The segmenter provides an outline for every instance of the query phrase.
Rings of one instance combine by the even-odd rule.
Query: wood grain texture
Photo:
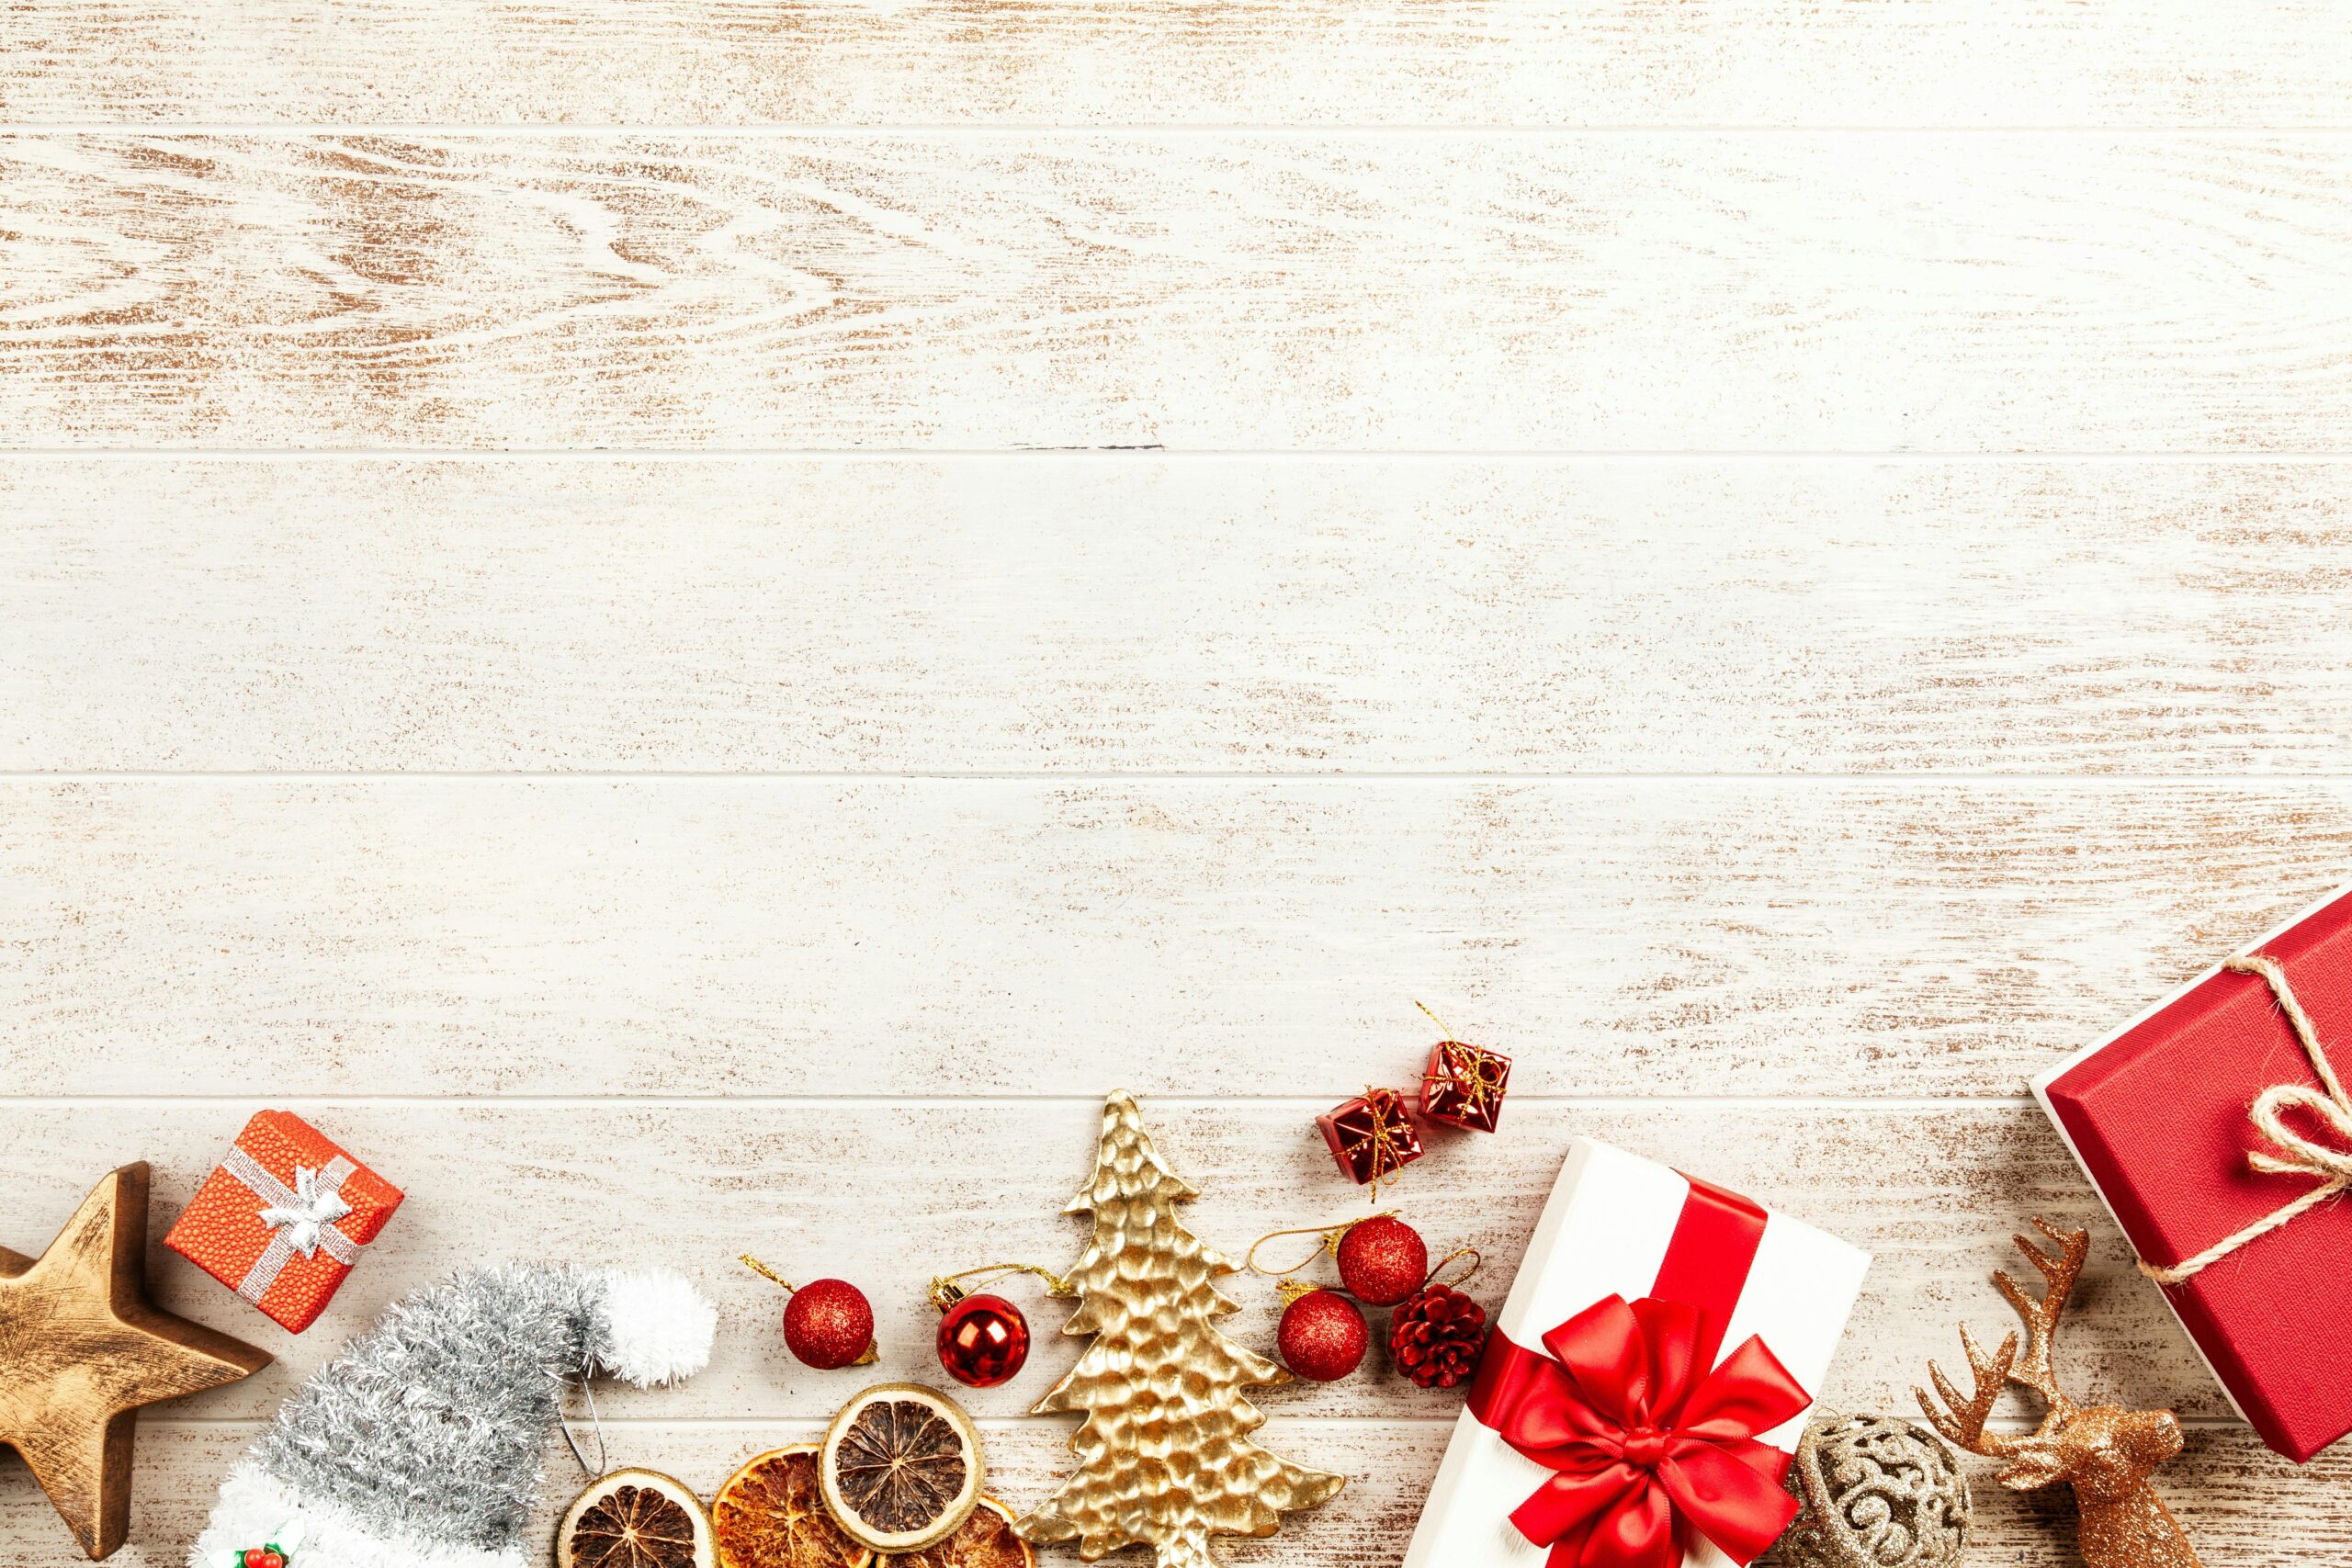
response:
[[[2352,1547],[2352,1461],[2327,1456],[2299,1472],[2236,1430],[2201,1428],[2191,1432],[2187,1452],[2167,1468],[2168,1500],[2211,1564],[2263,1564],[2267,1568],[2337,1568]],[[1237,1540],[1217,1549],[1237,1568],[1385,1568],[1400,1561],[1422,1498],[1436,1471],[1447,1428],[1435,1423],[1363,1425],[1277,1418],[1264,1430],[1269,1444],[1352,1478],[1342,1495],[1270,1541]],[[151,1464],[140,1478],[132,1544],[112,1561],[119,1568],[182,1568],[185,1547],[198,1533],[217,1483],[254,1433],[244,1425],[156,1422],[141,1440]],[[616,1461],[660,1467],[709,1495],[741,1460],[763,1450],[822,1435],[815,1422],[740,1422],[721,1426],[636,1420],[611,1428]],[[2076,1568],[2070,1506],[2046,1494],[2022,1497],[1995,1485],[1982,1466],[1975,1468],[1976,1517],[1969,1561],[2014,1568]],[[985,1428],[992,1486],[1018,1503],[1042,1497],[1069,1464],[1057,1423],[990,1421]],[[81,1561],[38,1529],[34,1493],[13,1467],[0,1466],[0,1539],[21,1543],[10,1561],[20,1568],[73,1568]],[[559,1444],[548,1454],[548,1499],[531,1538],[551,1540],[557,1513],[576,1494],[579,1472]],[[1076,1560],[1057,1552],[1040,1556],[1040,1563]]]
[[[1037,1094],[1329,1094],[1417,1072],[1429,1041],[1417,997],[1464,1035],[1512,1054],[1517,1095],[2018,1096],[2028,1077],[2324,894],[2352,863],[2352,786],[1595,781],[509,780],[17,782],[0,790],[0,920],[15,956],[0,971],[0,1087],[12,1093],[623,1095]]]
[[[1299,772],[2340,772],[2352,762],[2352,679],[2339,615],[2351,583],[2352,465],[1162,458],[402,461],[20,458],[0,463],[1,766],[18,769]]]
[[[195,1322],[154,1309],[147,1283],[150,1168],[135,1161],[102,1176],[38,1257],[0,1247],[0,1450],[17,1453],[90,1559],[105,1558],[124,1543],[129,1526],[138,1411],[144,1407],[212,1390],[248,1377],[269,1362],[267,1354]]]
[[[1484,1247],[1497,1299],[1572,1134],[1589,1132],[1748,1190],[1878,1254],[1826,1398],[1896,1410],[1961,1323],[2007,1327],[1985,1278],[2030,1213],[2095,1224],[2065,1359],[2085,1393],[2188,1413],[2192,1446],[2162,1483],[2210,1563],[2338,1564],[2352,1556],[2351,1459],[2294,1470],[2240,1428],[2037,1110],[2024,1078],[2343,880],[2352,859],[2352,668],[2341,634],[2352,428],[2352,15],[2332,0],[1365,0],[784,1],[61,0],[0,9],[0,1247],[38,1247],[104,1169],[151,1157],[166,1221],[258,1103],[301,1109],[413,1195],[319,1327],[293,1337],[158,1249],[158,1302],[280,1350],[282,1362],[149,1426],[127,1565],[175,1564],[254,1424],[392,1298],[476,1258],[674,1260],[722,1303],[718,1361],[678,1392],[611,1394],[616,1454],[711,1487],[750,1451],[807,1436],[857,1382],[781,1356],[775,1291],[730,1262],[743,1249],[858,1280],[875,1298],[888,1373],[928,1369],[930,1274],[1001,1256],[1067,1264],[1083,1227],[1059,1216],[1109,1089],[1137,1089],[1213,1243],[1364,1211],[1312,1133],[1311,1114],[1365,1081],[1409,1077],[1430,1036],[1413,998],[1518,1062],[1501,1136],[1438,1135],[1397,1198],[1435,1241]],[[1456,1404],[1379,1374],[1268,1394],[1277,1450],[1357,1479],[1331,1506],[1230,1559],[1268,1568],[1390,1568],[1401,1555]],[[1006,1495],[1035,1502],[1063,1469],[1059,1427],[1014,1416],[1078,1348],[1047,1335],[1020,1384],[977,1396]],[[2042,1568],[2075,1560],[2064,1503],[2007,1495],[1980,1473],[1978,1559]],[[0,1557],[40,1568],[77,1560],[21,1466],[0,1460]],[[1236,1333],[1269,1344],[1275,1293],[1251,1280]]]
[[[521,1104],[382,1100],[363,1096],[291,1105],[410,1195],[314,1328],[289,1336],[192,1266],[159,1251],[152,1269],[159,1303],[254,1339],[280,1362],[204,1402],[208,1416],[264,1416],[391,1300],[468,1263],[514,1258],[678,1266],[720,1303],[719,1340],[710,1369],[673,1392],[599,1393],[600,1409],[628,1416],[822,1419],[867,1381],[938,1375],[926,1285],[934,1275],[1008,1258],[1066,1269],[1088,1239],[1084,1221],[1060,1212],[1091,1167],[1102,1112],[1100,1096],[1051,1100],[535,1101]],[[2016,1320],[1988,1282],[2033,1214],[2093,1224],[2097,1244],[2069,1321],[2064,1358],[2074,1392],[2106,1401],[2226,1418],[2226,1404],[2038,1109],[2015,1104],[1863,1105],[1518,1102],[1495,1135],[1442,1133],[1382,1201],[1423,1229],[1434,1248],[1476,1245],[1489,1260],[1476,1293],[1498,1307],[1573,1134],[1587,1134],[1753,1194],[1875,1254],[1860,1301],[1821,1397],[1841,1408],[1908,1408],[1929,1359],[1956,1363],[1959,1323],[2004,1333]],[[1339,1223],[1373,1206],[1335,1168],[1311,1121],[1326,1101],[1144,1100],[1164,1156],[1203,1190],[1185,1221],[1206,1244],[1238,1257],[1253,1237],[1282,1226]],[[156,1170],[158,1226],[178,1212],[254,1107],[252,1102],[146,1100],[83,1103],[74,1148],[148,1156]],[[782,1351],[780,1292],[736,1262],[749,1249],[789,1278],[820,1272],[852,1280],[874,1303],[882,1362],[875,1369],[812,1372]],[[37,1134],[55,1120],[51,1107],[0,1100],[0,1238],[47,1235],[88,1182],[88,1170]],[[1452,1419],[1453,1403],[1372,1365],[1342,1382],[1259,1391],[1268,1411],[1315,1418]],[[1056,1334],[1064,1308],[1016,1285],[1037,1335],[1030,1368],[1012,1384],[967,1395],[976,1416],[1019,1416],[1073,1362],[1085,1341]],[[1272,1345],[1280,1303],[1272,1279],[1236,1280],[1244,1311],[1219,1325],[1261,1352]],[[2012,1390],[2003,1417],[2039,1417]]]
[[[802,123],[1764,125],[2343,125],[2352,39],[2343,9],[2324,0],[2248,0],[2222,8],[2195,0],[1918,0],[1901,6],[1815,4],[1794,8],[1760,0],[1523,0],[1505,6],[1464,1],[1047,0],[1024,4],[572,0],[525,6],[474,0],[394,0],[310,6],[270,0],[54,0],[13,20],[23,39],[0,60],[0,117],[20,122]]]
[[[0,321],[0,423],[15,446],[885,447],[950,449],[1159,444],[1189,449],[2247,451],[2346,448],[2352,412],[2352,139],[2335,136],[1048,134],[880,136],[14,136],[0,146],[0,230],[7,233],[11,299]]]

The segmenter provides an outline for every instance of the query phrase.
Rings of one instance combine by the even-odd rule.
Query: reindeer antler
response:
[[[2007,1457],[2051,1434],[2078,1415],[2077,1407],[2059,1390],[2051,1361],[2052,1340],[2066,1302],[2088,1252],[2088,1230],[2063,1232],[2037,1216],[2034,1225],[2061,1248],[2056,1255],[2046,1252],[2022,1235],[2012,1237],[2018,1248],[2045,1278],[2045,1292],[2039,1300],[2028,1294],[2007,1271],[1996,1271],[1993,1280],[2026,1325],[2024,1356],[2018,1357],[2018,1335],[2007,1335],[1996,1354],[1987,1358],[1964,1325],[1960,1332],[1975,1382],[1974,1393],[1964,1399],[1931,1361],[1930,1376],[1950,1411],[1938,1410],[1922,1389],[1914,1391],[1924,1412],[1946,1438],[1963,1450],[1987,1457]],[[2039,1393],[2046,1404],[2041,1427],[2030,1438],[2010,1438],[1985,1432],[1986,1421],[2004,1382],[2014,1382]]]
[[[2012,1237],[2017,1247],[2045,1278],[2045,1292],[2038,1300],[2029,1295],[2006,1270],[1994,1273],[1995,1285],[2016,1310],[2029,1330],[2024,1354],[2009,1373],[2011,1380],[2041,1395],[2047,1408],[2043,1426],[2045,1430],[2077,1415],[2077,1406],[2060,1391],[2050,1357],[2054,1332],[2087,1254],[2089,1238],[2087,1228],[2066,1233],[2037,1216],[2033,1224],[2061,1249],[2056,1256],[2047,1253],[2022,1235]]]
[[[1960,1334],[1975,1382],[1973,1395],[1963,1398],[1932,1360],[1929,1365],[1930,1379],[1951,1411],[1939,1410],[1923,1389],[1913,1389],[1921,1408],[1943,1438],[1964,1450],[1986,1457],[2007,1457],[2015,1451],[2015,1441],[1985,1431],[1986,1421],[2018,1350],[2017,1334],[2007,1336],[1996,1356],[1987,1358],[1964,1325]]]

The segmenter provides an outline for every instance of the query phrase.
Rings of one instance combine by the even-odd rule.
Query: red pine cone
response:
[[[1432,1283],[1397,1305],[1390,1319],[1389,1348],[1398,1371],[1422,1388],[1453,1388],[1465,1382],[1475,1373],[1488,1333],[1486,1311],[1467,1296],[1446,1286]]]

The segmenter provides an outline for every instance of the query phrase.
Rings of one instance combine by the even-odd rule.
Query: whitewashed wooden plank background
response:
[[[2022,1089],[2028,1075],[2344,878],[2352,861],[2352,15],[2324,0],[2016,0],[961,5],[73,1],[0,17],[0,1243],[37,1247],[107,1166],[153,1159],[158,1233],[246,1112],[282,1103],[343,1134],[415,1196],[326,1321],[295,1339],[157,1249],[159,1294],[281,1354],[265,1375],[147,1422],[130,1564],[175,1563],[229,1459],[287,1390],[394,1295],[474,1254],[671,1255],[723,1302],[718,1364],[674,1394],[611,1400],[617,1448],[709,1486],[748,1451],[809,1430],[852,1386],[777,1353],[773,1292],[730,1264],[745,1246],[862,1280],[895,1372],[924,1369],[927,1275],[1001,1251],[1058,1261],[1100,1094],[1142,1091],[1216,1242],[1355,1210],[1308,1118],[1364,1080],[1407,1077],[1427,1039],[1413,996],[1520,1063],[1503,1137],[1440,1137],[1398,1199],[1433,1235],[1515,1259],[1567,1134],[1588,1130],[1756,1190],[1880,1256],[1827,1398],[1893,1408],[1961,1321],[2000,1322],[1985,1276],[2025,1216],[2097,1207]],[[2341,1564],[2352,1541],[2344,1460],[2296,1471],[2250,1441],[2105,1226],[2071,1350],[2084,1383],[2190,1418],[2169,1492],[2211,1563]],[[1453,1406],[1376,1374],[1267,1396],[1280,1442],[1357,1479],[1341,1501],[1235,1562],[1385,1568],[1399,1558]],[[1984,1562],[2071,1562],[2064,1506],[1984,1487]],[[1014,1391],[977,1397],[1008,1494],[1039,1495],[1062,1456]],[[0,1461],[0,1551],[36,1568],[74,1561],[21,1468]],[[1263,1290],[1235,1329],[1271,1337]]]
[[[2352,486],[2335,462],[1644,460],[1046,456],[666,460],[63,457],[0,464],[0,619],[23,639],[0,650],[0,688],[25,722],[0,731],[0,764],[21,769],[1170,772],[2319,773],[2352,763],[2352,665],[2345,656]]]
[[[1032,448],[1159,445],[1192,449],[2299,450],[2327,447],[2352,409],[2352,136],[1763,132],[1731,133],[994,132],[785,135],[16,135],[0,143],[0,179],[17,210],[0,418],[27,445]]]
[[[526,6],[484,0],[390,0],[305,6],[291,0],[55,0],[15,17],[17,62],[0,80],[0,112],[21,123],[231,121],[865,125],[877,123],[1552,125],[2344,126],[2347,16],[2329,0],[1906,0],[1902,5],[1746,0],[1057,0],[989,6],[939,0],[577,0]]]
[[[2352,858],[2352,789],[2341,781],[2256,785],[1589,779],[265,779],[23,782],[0,792],[0,902],[17,955],[0,980],[14,1024],[0,1066],[51,1092],[682,1094],[1265,1095],[1354,1093],[1369,1073],[1408,1081],[1426,1046],[1416,995],[1464,1032],[1522,1043],[1512,1084],[1523,1095],[2018,1096],[2031,1070],[2312,901]]]

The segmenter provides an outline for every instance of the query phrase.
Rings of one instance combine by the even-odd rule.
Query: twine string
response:
[[[2265,954],[2248,954],[2226,960],[2223,969],[2263,978],[2311,1063],[2322,1089],[2301,1084],[2275,1084],[2262,1090],[2251,1106],[2248,1117],[2267,1146],[2249,1149],[2248,1166],[2266,1174],[2303,1174],[2316,1179],[2319,1184],[2291,1201],[2188,1259],[2167,1268],[2139,1261],[2140,1271],[2162,1285],[2178,1284],[2352,1188],[2352,1100],[2317,1037],[2316,1028],[2296,997],[2280,964]],[[2307,1111],[2341,1140],[2343,1146],[2330,1146],[2289,1125],[2285,1114],[2291,1110]]]

